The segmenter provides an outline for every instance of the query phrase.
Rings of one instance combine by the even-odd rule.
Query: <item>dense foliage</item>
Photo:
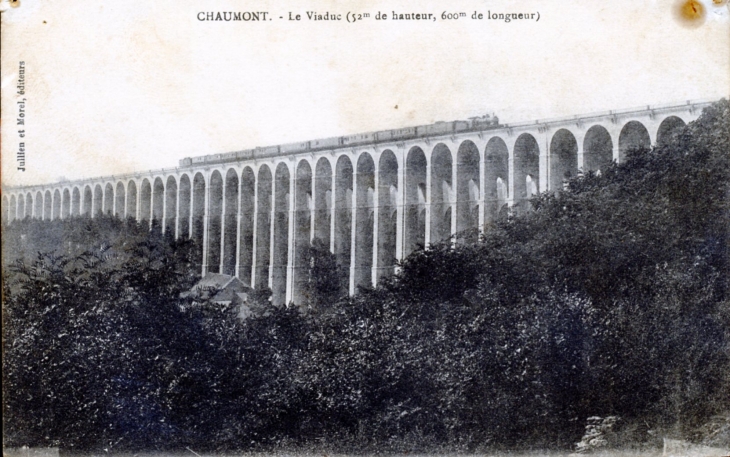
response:
[[[709,417],[730,412],[730,302],[728,294],[730,229],[730,103],[722,100],[667,142],[651,150],[634,150],[625,163],[572,180],[567,190],[538,196],[531,212],[498,220],[477,243],[440,244],[414,253],[401,263],[398,274],[372,289],[348,298],[340,285],[336,261],[318,242],[313,245],[307,309],[266,307],[261,314],[241,322],[232,311],[216,310],[177,297],[192,283],[195,250],[190,241],[174,241],[135,223],[106,218],[51,222],[70,225],[55,247],[76,236],[72,250],[28,259],[50,224],[19,220],[6,229],[6,256],[24,234],[23,261],[4,267],[4,422],[6,443],[112,450],[189,448],[215,450],[302,446],[351,450],[467,449],[512,446],[570,446],[580,439],[587,416],[618,415],[636,440],[668,434],[690,438]]]

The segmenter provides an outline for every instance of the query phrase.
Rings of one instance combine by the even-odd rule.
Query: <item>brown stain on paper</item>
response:
[[[675,13],[677,18],[681,24],[690,27],[697,27],[703,24],[707,14],[705,6],[699,0],[684,0],[675,5]],[[713,0],[713,2],[720,1],[724,1],[722,0]]]

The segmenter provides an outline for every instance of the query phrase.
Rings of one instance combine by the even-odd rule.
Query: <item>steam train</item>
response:
[[[180,160],[179,165],[183,167],[204,164],[211,164],[270,157],[361,145],[382,142],[403,140],[462,132],[488,130],[500,128],[499,119],[495,116],[486,115],[479,117],[475,117],[465,121],[439,122],[427,125],[375,132],[336,137],[264,147],[232,152],[185,158]]]

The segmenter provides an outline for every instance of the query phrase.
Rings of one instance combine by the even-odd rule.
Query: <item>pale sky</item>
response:
[[[41,183],[176,166],[182,157],[233,151],[262,146],[459,119],[495,112],[502,122],[516,122],[695,99],[727,97],[730,92],[730,7],[703,0],[707,17],[695,28],[678,21],[674,0],[411,1],[405,0],[371,1],[160,1],[148,2],[81,0],[73,2],[23,0],[17,9],[2,2],[2,182],[4,186]],[[196,18],[200,11],[268,11],[272,22],[201,22]],[[375,21],[376,13],[433,13],[437,21]],[[506,21],[486,19],[487,13],[540,13],[540,21]],[[342,13],[342,22],[307,21],[306,11]],[[18,137],[18,99],[26,98],[26,138]],[[26,172],[18,171],[16,154],[20,140],[25,142]],[[25,63],[25,95],[16,94],[20,60]],[[346,12],[371,13],[371,17],[352,24],[344,21]],[[440,20],[442,12],[466,12],[466,18]],[[286,21],[289,12],[303,16],[301,21]],[[485,19],[471,20],[474,11],[485,14]]]

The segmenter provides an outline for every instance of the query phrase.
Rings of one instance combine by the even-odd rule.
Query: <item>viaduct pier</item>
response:
[[[598,171],[615,161],[621,162],[629,148],[662,143],[677,129],[696,119],[712,101],[690,101],[681,104],[661,105],[502,125],[488,117],[279,145],[182,159],[178,167],[119,175],[3,189],[2,206],[3,225],[26,217],[48,220],[101,213],[158,222],[164,232],[197,240],[202,250],[201,273],[216,272],[235,276],[254,287],[270,287],[275,304],[301,302],[309,265],[308,248],[315,237],[321,240],[336,257],[342,272],[349,273],[349,290],[376,284],[381,276],[392,274],[396,260],[402,259],[419,246],[435,242],[467,229],[484,229],[505,207],[524,206],[531,196],[543,191],[562,188],[564,180],[582,171]]]

